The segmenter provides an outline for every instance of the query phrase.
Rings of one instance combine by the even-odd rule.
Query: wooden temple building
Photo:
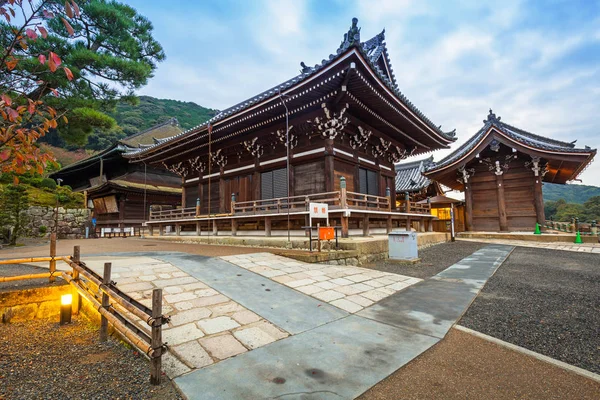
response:
[[[166,168],[181,177],[184,203],[182,209],[151,212],[148,224],[163,233],[164,226],[175,226],[177,234],[251,234],[280,235],[289,229],[302,235],[308,223],[309,203],[327,203],[330,225],[340,226],[343,236],[384,232],[419,221],[419,229],[431,229],[431,215],[420,208],[397,209],[394,164],[408,157],[447,147],[455,140],[454,132],[445,133],[402,94],[397,85],[382,32],[364,43],[354,18],[351,27],[336,52],[314,66],[301,65],[301,73],[287,81],[223,111],[205,123],[169,139],[159,141],[154,145],[133,150],[124,155],[134,163]]]
[[[109,228],[133,228],[136,233],[149,216],[149,206],[173,208],[181,204],[181,181],[178,176],[161,167],[141,164],[131,164],[128,159],[122,157],[124,153],[150,146],[157,142],[178,134],[182,131],[176,119],[172,118],[165,122],[116,142],[106,149],[90,157],[72,164],[51,175],[52,179],[62,179],[63,184],[71,186],[74,191],[82,192],[86,195],[87,203],[97,221],[96,229]]]
[[[543,182],[564,184],[575,179],[592,160],[597,151],[589,147],[577,148],[574,142],[569,143],[544,137],[528,132],[505,123],[490,110],[482,128],[454,152],[438,162],[429,166],[425,172],[425,176],[453,189],[465,191],[465,226],[467,231],[534,231],[536,222],[543,226],[545,221],[542,188]]]

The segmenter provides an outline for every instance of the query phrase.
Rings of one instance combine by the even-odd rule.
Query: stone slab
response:
[[[296,334],[330,322],[348,315],[345,311],[305,295],[265,277],[259,275],[220,259],[186,254],[163,254],[157,253],[155,257],[170,263],[210,286],[229,298],[266,319],[290,333]]]
[[[262,399],[267,398],[324,399],[353,399],[440,340],[355,316],[349,316],[333,322],[220,362],[214,365],[186,374],[174,380],[188,399]]]

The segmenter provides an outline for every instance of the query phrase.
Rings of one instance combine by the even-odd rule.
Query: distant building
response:
[[[596,150],[589,147],[577,148],[574,141],[570,143],[556,140],[534,134],[504,123],[491,110],[484,125],[477,133],[451,154],[426,169],[425,176],[453,189],[465,191],[465,223],[467,231],[534,231],[536,222],[543,226],[545,221],[542,191],[542,183],[547,182],[563,184],[575,180],[591,161],[596,154]]]
[[[182,131],[175,117],[162,123],[118,141],[106,149],[88,158],[70,165],[51,175],[53,179],[62,179],[64,185],[69,185],[76,191],[85,193],[87,200],[87,206],[92,209],[97,222],[97,228],[108,227],[139,227],[148,217],[150,205],[159,206],[175,207],[181,204],[181,178],[159,166],[152,166],[141,164],[131,164],[123,157],[124,153],[143,148],[178,134]]]

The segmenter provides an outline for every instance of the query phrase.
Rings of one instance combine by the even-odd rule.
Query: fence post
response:
[[[105,342],[108,337],[108,320],[101,314],[100,338],[100,342]],[[102,284],[108,286],[110,283],[111,267],[111,263],[104,263],[104,271]],[[109,301],[109,297],[107,293],[102,292],[102,304],[101,304],[104,309],[108,309],[109,305],[110,305]]]
[[[79,313],[81,302],[81,295],[76,291],[73,299],[72,308],[74,313],[77,314]],[[80,245],[74,246],[72,260],[75,263],[79,264],[80,260]],[[79,280],[79,271],[73,267],[72,277],[75,281]]]
[[[199,217],[200,215],[200,198],[197,198],[196,203],[196,217]]]
[[[55,279],[54,274],[56,271],[56,259],[55,261],[56,253],[56,232],[52,232],[50,238],[50,257],[52,258],[49,263],[49,270],[50,274],[49,281],[51,283],[55,282]]]
[[[410,213],[411,208],[410,201],[410,197],[408,192],[405,192],[405,211],[406,213]]]
[[[152,296],[152,312],[151,345],[153,352],[158,352],[158,355],[153,354],[151,360],[151,374],[150,381],[152,385],[160,385],[161,381],[162,353],[162,289],[153,289]]]

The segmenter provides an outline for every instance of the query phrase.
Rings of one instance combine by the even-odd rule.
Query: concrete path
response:
[[[475,239],[467,238],[459,238],[458,240],[484,243],[508,245],[513,246],[530,247],[557,250],[592,253],[595,254],[600,254],[600,243],[589,243],[575,244],[564,242],[531,242],[524,240],[495,239],[473,238]]]
[[[267,398],[290,399],[350,399],[354,398],[438,342],[461,316],[487,280],[510,253],[513,247],[493,245],[482,249],[430,279],[416,284],[352,315],[347,315],[279,341],[176,378],[175,382],[189,399],[256,399]],[[230,293],[233,300],[238,301],[239,293]],[[310,320],[313,314],[308,314],[303,317]]]

